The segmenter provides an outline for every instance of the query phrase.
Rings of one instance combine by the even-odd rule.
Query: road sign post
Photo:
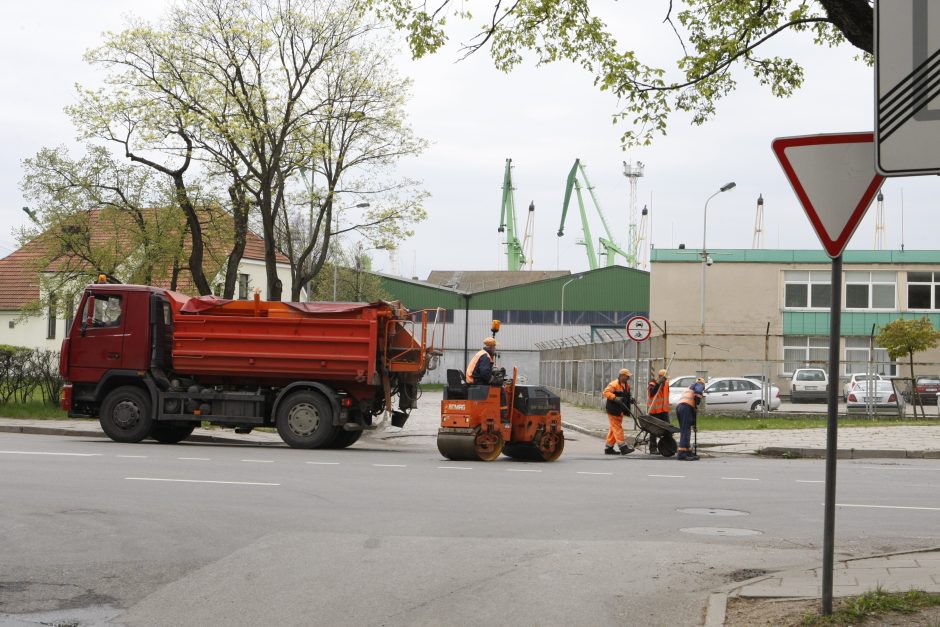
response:
[[[772,141],[772,147],[825,250],[832,259],[831,286],[828,401],[823,546],[822,614],[829,616],[832,612],[838,409],[837,388],[840,361],[842,262],[842,253],[884,179],[875,170],[874,138],[872,133],[851,133],[782,138]]]
[[[637,315],[628,319],[626,326],[626,330],[628,337],[634,341],[635,354],[634,383],[639,386],[639,352],[641,343],[647,341],[651,335],[652,330],[652,326],[649,319],[644,316]]]

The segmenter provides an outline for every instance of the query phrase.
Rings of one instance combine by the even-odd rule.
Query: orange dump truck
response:
[[[390,411],[393,426],[403,426],[418,396],[418,382],[436,364],[444,330],[436,328],[437,310],[410,312],[396,303],[293,303],[225,300],[212,297],[193,298],[159,288],[133,285],[94,284],[85,289],[68,337],[62,343],[60,370],[66,380],[61,403],[70,416],[99,417],[104,432],[115,441],[134,442],[149,437],[172,444],[187,438],[202,421],[246,432],[258,426],[274,426],[287,445],[299,448],[347,447],[356,441],[364,431],[375,427],[375,417]]]

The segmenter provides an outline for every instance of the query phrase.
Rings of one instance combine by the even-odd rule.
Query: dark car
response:
[[[922,375],[915,378],[917,395],[920,399],[921,403],[928,404],[937,404],[938,391],[940,393],[940,376],[936,375]]]

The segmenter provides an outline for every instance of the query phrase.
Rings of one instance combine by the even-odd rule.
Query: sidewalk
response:
[[[913,589],[940,594],[940,547],[927,550],[837,561],[834,566],[833,579],[833,597],[856,596],[880,587],[885,592],[905,592]],[[821,599],[822,568],[790,570],[763,576],[730,585],[711,594],[708,604],[705,623],[705,627],[716,627],[724,625],[728,599],[733,597],[772,599]]]
[[[940,459],[940,426],[912,426],[890,427],[840,427],[838,431],[838,458],[843,459],[880,458],[919,458]],[[726,431],[711,432],[704,430],[698,431],[698,446],[710,454],[757,454],[788,457],[826,457],[826,428],[799,429]],[[580,407],[563,403],[562,410],[564,428],[604,439],[608,430],[608,418],[602,410]],[[632,419],[628,417],[624,419],[624,428],[628,435],[635,432]]]

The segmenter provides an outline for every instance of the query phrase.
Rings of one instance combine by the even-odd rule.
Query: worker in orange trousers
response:
[[[630,454],[635,450],[626,444],[622,423],[624,413],[632,402],[631,389],[629,381],[633,374],[626,368],[619,370],[618,378],[610,382],[603,391],[603,396],[606,400],[605,408],[608,414],[609,426],[604,453],[608,455],[619,454],[614,449],[614,444],[618,446],[620,456]]]

